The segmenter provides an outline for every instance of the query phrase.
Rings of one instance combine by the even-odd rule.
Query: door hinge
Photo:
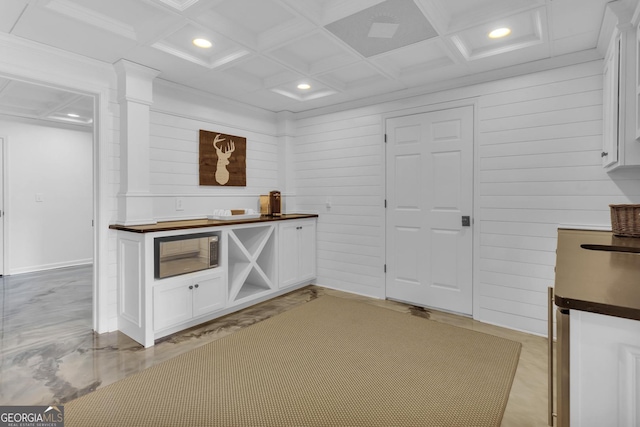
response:
[[[387,208],[387,199],[385,199],[384,202],[384,208]]]
[[[387,271],[387,266],[388,265],[384,264],[384,273],[388,272]]]
[[[385,132],[384,137],[384,142],[387,143],[387,135]]]

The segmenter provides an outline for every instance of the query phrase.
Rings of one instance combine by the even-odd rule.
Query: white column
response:
[[[295,132],[295,121],[291,112],[287,111],[277,113],[278,162],[278,190],[283,194],[283,213],[292,212],[296,210],[295,191],[293,184],[293,170],[293,144]]]
[[[150,127],[150,106],[152,102],[152,84],[159,71],[124,60],[120,60],[114,64],[118,79],[118,101],[120,105],[120,191],[118,195],[118,224],[131,225],[152,224],[157,222],[153,217],[152,202],[150,195],[150,157],[149,153]]]

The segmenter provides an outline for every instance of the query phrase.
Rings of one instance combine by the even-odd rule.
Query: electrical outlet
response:
[[[176,211],[182,211],[184,210],[183,203],[183,198],[181,197],[177,197],[175,200],[175,207]]]

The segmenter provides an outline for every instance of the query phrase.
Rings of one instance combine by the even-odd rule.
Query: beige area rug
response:
[[[520,354],[520,343],[440,323],[347,299],[324,296],[153,367],[65,404],[65,426],[137,426],[256,426],[293,427],[316,426],[385,426],[500,426]]]

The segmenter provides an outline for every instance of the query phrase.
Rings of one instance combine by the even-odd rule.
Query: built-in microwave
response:
[[[156,279],[165,278],[207,269],[218,267],[218,256],[219,234],[214,232],[209,233],[203,233],[162,237],[154,238],[154,274]]]

